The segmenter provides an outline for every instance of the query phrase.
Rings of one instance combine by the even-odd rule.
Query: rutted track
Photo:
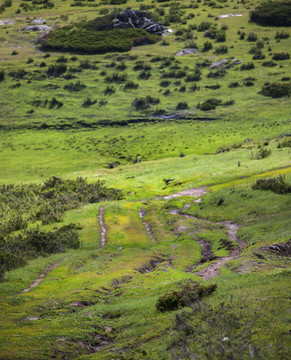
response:
[[[104,206],[100,206],[98,216],[99,223],[101,230],[101,248],[103,248],[106,244],[107,239],[106,236],[106,229],[104,221]]]
[[[223,257],[216,259],[209,255],[209,249],[205,242],[200,243],[202,250],[202,258],[201,262],[186,270],[191,272],[200,266],[207,261],[215,260],[206,267],[194,273],[202,277],[203,281],[209,279],[219,276],[220,269],[227,261],[232,260],[238,257],[243,249],[246,245],[245,242],[237,238],[237,232],[239,228],[237,224],[227,221],[213,222],[207,219],[199,218],[195,216],[181,213],[178,209],[174,210],[170,210],[170,213],[188,218],[192,218],[196,220],[201,220],[210,224],[219,225],[224,225],[227,229],[227,235],[229,239],[238,243],[238,246],[234,249],[230,251],[228,256]]]
[[[156,239],[155,239],[150,226],[144,219],[145,214],[146,215],[145,211],[141,208],[139,210],[139,215],[144,226],[147,232],[149,237],[152,239],[153,243],[157,242],[156,241]]]
[[[47,267],[35,281],[27,288],[22,291],[22,293],[26,293],[30,291],[34,288],[38,286],[41,282],[52,270],[56,268],[58,264],[56,263],[57,264],[53,264]]]

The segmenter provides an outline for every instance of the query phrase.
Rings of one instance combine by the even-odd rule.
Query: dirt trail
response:
[[[103,248],[106,244],[106,229],[104,221],[104,206],[101,206],[99,209],[98,218],[101,230],[101,248]]]
[[[55,269],[58,264],[56,263],[55,263],[46,268],[41,274],[29,287],[22,291],[22,293],[26,293],[30,291],[34,288],[38,286],[45,277],[54,269]]]
[[[230,250],[227,256],[216,259],[211,254],[209,246],[207,246],[206,242],[201,240],[199,243],[202,248],[202,258],[200,263],[195,265],[191,267],[186,270],[187,272],[191,272],[195,269],[200,266],[205,262],[215,260],[206,267],[194,273],[202,277],[203,281],[209,279],[219,276],[220,269],[227,261],[232,260],[238,257],[243,249],[247,243],[237,238],[237,232],[239,228],[237,224],[227,221],[213,222],[207,219],[199,218],[192,215],[184,214],[177,209],[173,210],[170,210],[170,213],[188,218],[192,218],[196,220],[201,220],[210,224],[219,225],[224,225],[227,229],[227,235],[229,239],[238,243],[238,245],[232,250]]]
[[[139,215],[144,226],[147,232],[149,237],[151,238],[153,243],[157,242],[156,241],[156,240],[153,235],[150,225],[144,220],[144,216],[146,215],[145,211],[141,208],[139,210]]]
[[[191,196],[200,197],[206,193],[207,193],[207,191],[205,187],[202,187],[198,188],[194,188],[186,190],[183,190],[177,193],[171,195],[163,196],[162,198],[166,200],[170,200],[170,199],[182,196]]]

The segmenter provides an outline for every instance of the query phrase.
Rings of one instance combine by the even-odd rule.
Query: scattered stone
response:
[[[38,18],[40,19],[35,19],[30,22],[33,24],[41,24],[46,23],[46,20],[42,18]]]
[[[36,316],[34,317],[27,317],[26,320],[31,321],[35,321],[40,319],[41,318]]]
[[[180,56],[193,54],[199,51],[198,50],[198,49],[191,48],[187,48],[177,52],[176,55],[176,56]]]
[[[228,14],[224,15],[218,15],[218,18],[222,18],[235,17],[240,17],[244,15],[242,14]]]
[[[210,69],[219,68],[217,67],[228,68],[237,65],[241,63],[242,63],[242,61],[238,59],[234,58],[230,60],[228,59],[221,59],[214,62],[209,66]]]
[[[117,29],[134,28],[141,28],[153,34],[162,35],[166,29],[161,23],[157,23],[152,20],[150,13],[136,10],[126,9],[121,13],[116,16],[113,20],[113,27]]]
[[[27,27],[23,29],[21,30],[23,31],[33,31],[44,32],[53,30],[53,28],[46,25],[32,25]]]
[[[173,249],[174,249],[180,246],[180,244],[172,244],[169,246]]]
[[[6,19],[8,20],[0,20],[0,26],[3,25],[1,26],[6,25],[11,25],[15,24],[15,21],[10,19]]]

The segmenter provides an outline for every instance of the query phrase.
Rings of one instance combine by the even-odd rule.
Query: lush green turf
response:
[[[290,195],[251,189],[256,180],[282,175],[291,184],[289,97],[271,98],[258,93],[267,82],[290,82],[290,59],[275,60],[275,67],[262,66],[264,62],[272,60],[273,53],[290,53],[290,37],[275,39],[278,28],[249,23],[249,13],[259,2],[194,2],[186,1],[174,2],[129,1],[118,6],[102,1],[77,2],[56,0],[50,9],[27,1],[29,11],[16,0],[0,14],[0,20],[13,19],[16,23],[0,25],[1,62],[4,78],[0,83],[0,184],[41,184],[51,176],[61,176],[67,179],[86,177],[89,184],[105,179],[105,185],[122,190],[125,199],[84,205],[66,212],[63,221],[45,225],[38,221],[29,221],[28,228],[50,231],[72,223],[80,224],[81,248],[30,260],[26,266],[7,271],[4,280],[0,283],[1,299],[0,359],[12,359],[173,359],[173,351],[185,359],[188,350],[204,359],[230,358],[287,359],[289,352],[288,328],[290,256],[269,251],[264,247],[290,242]],[[109,10],[128,7],[152,11],[155,19],[169,25],[173,32],[158,43],[134,48],[129,53],[102,55],[75,55],[69,53],[53,52],[49,55],[36,48],[37,33],[20,30],[29,25],[32,18],[45,18],[49,26],[56,27],[93,19]],[[239,255],[221,266],[219,277],[207,280],[206,284],[217,283],[217,290],[210,296],[203,298],[202,303],[214,309],[213,325],[217,322],[222,303],[231,303],[231,309],[224,312],[225,318],[240,319],[237,327],[210,326],[202,307],[198,315],[189,307],[186,315],[187,323],[179,321],[183,309],[161,313],[156,310],[156,299],[170,291],[180,289],[179,284],[188,280],[203,282],[189,267],[208,268],[209,262],[201,264],[204,241],[218,259],[231,255],[231,251],[221,244],[221,239],[227,240],[227,227],[217,222],[226,220],[238,224],[237,240],[246,242],[246,246]],[[245,64],[252,61],[256,68],[242,71],[239,64],[226,70],[222,77],[211,77],[210,60],[238,58]],[[246,352],[241,357],[237,351],[234,357],[206,357],[229,334],[234,334],[228,343]],[[203,20],[224,28],[227,41],[221,42],[204,37],[204,32],[195,30]],[[198,203],[196,197],[185,196],[166,200],[162,197],[182,190],[204,186],[208,191]],[[233,102],[210,111],[199,110],[197,105],[210,98]],[[134,108],[132,102],[147,96],[159,98],[160,102],[142,110]],[[100,206],[104,206],[104,221],[107,231],[107,244],[101,248],[101,228],[98,218]],[[190,55],[174,56],[182,48],[196,47],[195,41],[200,52]],[[260,48],[266,59],[255,60],[249,51],[253,45]],[[198,74],[197,65],[201,72],[201,81],[187,81],[187,76]],[[229,48],[227,54],[216,54],[215,49],[223,44]],[[45,274],[38,285],[23,293],[41,274]],[[15,199],[13,205],[27,219],[28,215]],[[257,35],[259,43],[246,40],[251,31]],[[202,52],[205,41],[212,42],[212,50]],[[188,108],[184,110],[175,109],[179,102],[187,102]],[[135,89],[124,89],[128,81],[140,85]],[[239,17],[217,18],[221,14],[243,14]],[[173,208],[196,218],[172,214]],[[143,71],[151,73],[150,79],[140,79]],[[67,67],[65,72],[57,77],[54,68],[62,72]],[[291,29],[282,27],[280,31],[289,33]],[[252,331],[241,334],[250,325]],[[169,120],[160,114],[173,115]],[[260,351],[252,355],[256,345]],[[4,213],[6,204],[0,204]],[[259,159],[263,152],[267,157]]]

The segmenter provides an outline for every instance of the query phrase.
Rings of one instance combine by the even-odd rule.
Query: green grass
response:
[[[42,183],[51,176],[61,176],[68,179],[85,176],[90,184],[103,179],[106,185],[122,190],[125,200],[86,205],[66,212],[63,222],[46,225],[29,223],[30,229],[38,225],[46,231],[72,223],[80,224],[81,248],[62,253],[30,260],[27,265],[7,272],[4,282],[0,283],[1,301],[0,359],[69,359],[140,359],[167,360],[173,358],[170,350],[179,335],[174,325],[176,316],[182,311],[159,313],[155,306],[157,299],[186,280],[203,281],[194,273],[185,272],[189,267],[199,264],[202,255],[199,240],[209,241],[213,254],[222,257],[230,253],[224,248],[218,250],[220,239],[227,236],[225,227],[212,223],[228,220],[239,224],[237,236],[247,244],[238,258],[223,264],[219,277],[207,280],[207,284],[217,283],[217,291],[202,301],[214,307],[233,298],[235,314],[243,313],[243,321],[255,319],[252,341],[266,349],[271,345],[275,350],[277,341],[284,343],[285,349],[265,355],[279,360],[288,358],[288,312],[290,305],[288,290],[290,257],[263,250],[268,245],[288,242],[290,238],[290,194],[276,194],[271,191],[252,190],[252,186],[257,180],[282,175],[291,184],[289,135],[290,131],[289,98],[271,98],[258,94],[266,82],[289,82],[291,60],[276,61],[275,67],[262,66],[263,62],[271,60],[274,52],[290,53],[290,38],[275,40],[278,28],[249,23],[249,12],[257,3],[217,2],[221,8],[198,2],[198,8],[191,8],[188,0],[178,2],[185,8],[175,10],[174,14],[180,16],[177,22],[169,22],[172,33],[165,38],[167,45],[159,43],[133,48],[126,53],[79,55],[57,52],[46,53],[39,50],[34,42],[39,35],[33,32],[19,31],[30,24],[29,16],[47,19],[47,25],[55,27],[93,20],[103,9],[114,10],[117,6],[95,2],[84,2],[84,6],[71,6],[73,1],[55,1],[52,9],[41,9],[39,5],[25,13],[18,0],[0,14],[0,20],[13,19],[15,24],[0,25],[1,66],[6,78],[1,82],[0,119],[0,184]],[[239,65],[228,69],[223,78],[208,78],[209,66],[201,67],[201,81],[193,82],[170,78],[168,87],[160,86],[162,71],[183,70],[187,75],[195,71],[197,62],[212,61],[225,58],[237,58],[245,63],[253,61],[255,69],[241,72]],[[225,44],[203,37],[203,32],[192,30],[193,40],[186,29],[204,21],[227,27]],[[148,6],[158,20],[169,21],[169,3],[129,0],[117,8]],[[205,185],[208,191],[199,203],[189,196],[165,200],[161,197],[181,190]],[[253,60],[249,50],[256,44],[245,39],[251,31],[264,41],[264,60]],[[66,66],[74,70],[65,72],[66,77],[47,77],[47,71],[63,54],[67,60]],[[217,106],[215,110],[201,111],[196,106],[211,97],[226,102],[234,99],[234,105]],[[161,102],[142,111],[132,107],[133,100],[147,96],[159,98]],[[105,210],[104,220],[107,231],[107,244],[101,249],[100,228],[97,215],[102,204]],[[124,83],[106,82],[115,73],[127,75],[127,79],[139,85],[137,89],[125,90]],[[187,47],[190,40],[197,42],[199,53],[175,57],[176,52]],[[142,70],[133,70],[138,60],[151,67],[149,80],[138,79]],[[57,265],[37,286],[27,293],[23,293],[52,263]],[[189,349],[207,348],[207,335],[198,340],[190,340]],[[79,81],[85,85],[80,91],[68,91],[64,86]],[[201,219],[187,218],[169,213],[169,209],[178,209]],[[148,234],[138,212],[141,207],[146,213],[143,219],[150,227],[155,243]],[[270,157],[253,160],[260,148],[271,150]],[[221,45],[228,46],[228,54],[215,54],[215,48]],[[48,108],[53,97],[64,104],[61,108]],[[188,103],[188,110],[177,111],[175,106],[182,101]],[[8,74],[22,69],[27,73],[20,79]],[[205,41],[210,41],[214,47],[207,52],[201,52]],[[219,18],[215,16],[232,13],[244,15],[240,17]],[[116,91],[111,96],[103,93],[109,84]],[[174,119],[162,119],[155,114],[164,112]],[[153,6],[165,11],[165,15],[159,15]],[[88,98],[93,106],[81,107]],[[244,86],[249,76],[254,85]],[[205,87],[220,84],[216,91]],[[238,82],[239,87],[228,87],[232,82]],[[190,92],[190,87],[196,84],[199,89]],[[158,55],[168,57],[153,62]],[[290,28],[281,27],[280,31],[290,32]],[[126,69],[117,70],[122,61]],[[238,32],[247,34],[242,41]],[[171,90],[169,95],[163,94],[166,89]],[[286,147],[277,147],[285,141]],[[185,92],[178,91],[185,85]]]

